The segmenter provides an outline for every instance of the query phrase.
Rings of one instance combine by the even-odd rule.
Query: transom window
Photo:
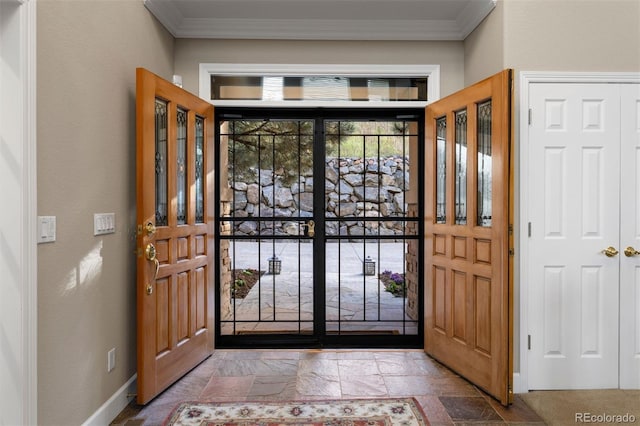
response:
[[[317,76],[283,76],[211,75],[211,100],[243,100],[290,101],[312,100],[331,101],[357,101],[361,102],[376,101],[394,102],[403,101],[427,101],[427,77],[396,78],[382,77],[373,77]]]
[[[389,107],[391,103],[396,108],[423,108],[430,102],[439,99],[440,65],[415,65],[398,64],[394,65],[318,64],[244,64],[200,63],[199,95],[218,106],[241,107],[363,107]]]

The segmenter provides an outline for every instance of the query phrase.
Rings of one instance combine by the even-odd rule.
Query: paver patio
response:
[[[417,322],[405,315],[406,298],[396,297],[386,291],[377,274],[386,270],[400,273],[404,271],[404,255],[406,247],[404,243],[394,242],[369,243],[340,241],[325,244],[326,267],[324,272],[326,289],[326,315],[328,331],[351,330],[378,332],[382,331],[403,334],[417,334]],[[309,242],[287,241],[250,242],[240,241],[232,242],[229,251],[232,258],[232,269],[242,269],[253,268],[268,272],[268,259],[275,254],[282,262],[281,274],[276,275],[265,274],[244,299],[232,299],[230,313],[222,321],[232,321],[234,311],[236,321],[248,321],[235,324],[236,332],[311,332],[313,324],[313,246]],[[376,276],[364,276],[362,260],[367,256],[376,262]],[[223,322],[222,334],[233,334],[233,323]]]

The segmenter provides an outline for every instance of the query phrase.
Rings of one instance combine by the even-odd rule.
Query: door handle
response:
[[[624,254],[628,257],[632,257],[640,254],[640,251],[638,251],[634,248],[630,246],[624,250]]]
[[[601,251],[608,257],[612,257],[616,256],[619,252],[614,247],[610,246],[609,247]]]
[[[145,255],[147,260],[154,262],[155,266],[155,271],[154,276],[151,283],[148,284],[146,288],[146,293],[150,296],[153,292],[153,287],[152,283],[156,280],[159,270],[160,264],[157,258],[157,254],[155,246],[151,243],[148,243],[145,249]]]
[[[315,224],[314,220],[310,220],[306,223],[302,224],[299,225],[303,228],[307,228],[307,233],[306,231],[307,236],[312,237],[314,237],[315,233]]]

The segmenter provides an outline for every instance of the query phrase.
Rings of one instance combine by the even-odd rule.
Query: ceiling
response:
[[[144,0],[144,4],[163,25],[177,38],[250,39],[346,40],[464,40],[495,7],[496,0]]]

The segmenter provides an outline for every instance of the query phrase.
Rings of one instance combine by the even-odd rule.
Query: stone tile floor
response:
[[[216,350],[213,355],[146,406],[131,404],[113,421],[111,425],[160,425],[179,402],[192,400],[205,401],[281,400],[326,399],[413,396],[419,401],[432,425],[505,425],[544,425],[542,419],[517,396],[513,405],[505,408],[471,384],[418,350],[330,350]]]

